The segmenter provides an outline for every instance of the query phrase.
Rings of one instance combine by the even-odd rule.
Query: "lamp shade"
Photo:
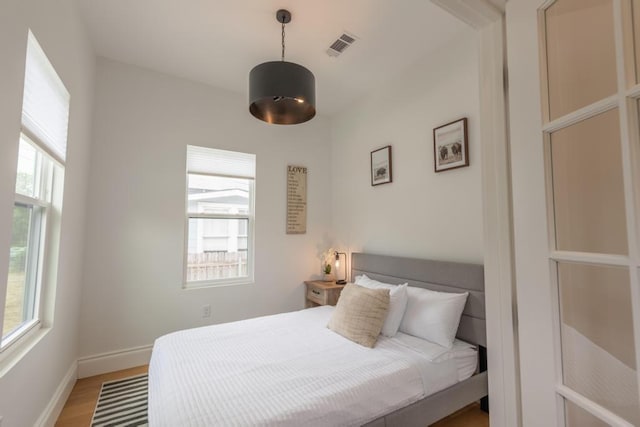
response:
[[[305,122],[313,118],[316,114],[315,103],[315,78],[312,72],[300,65],[284,61],[272,61],[259,64],[250,71],[249,80],[249,95],[250,105],[249,110],[254,117],[271,124],[297,124]]]

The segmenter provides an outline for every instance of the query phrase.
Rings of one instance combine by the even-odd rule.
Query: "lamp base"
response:
[[[338,285],[343,285],[347,283],[346,280],[337,280],[336,283]]]

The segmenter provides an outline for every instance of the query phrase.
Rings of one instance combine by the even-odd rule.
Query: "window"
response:
[[[61,184],[63,179],[66,150],[70,96],[33,35],[29,33],[28,40],[22,115],[22,128],[19,141],[11,242],[9,250],[9,269],[6,298],[2,319],[2,337],[0,346],[3,350],[41,322],[43,309],[42,293],[44,286],[54,286],[47,282],[46,271],[57,257],[57,250],[52,250],[58,243],[50,241],[52,223],[59,220],[59,209],[62,197]]]
[[[187,225],[185,276],[186,287],[194,287],[253,282],[253,247],[255,155],[193,146],[187,146],[187,195],[186,199]]]

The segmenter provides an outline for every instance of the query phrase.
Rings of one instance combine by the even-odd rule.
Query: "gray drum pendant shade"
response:
[[[296,124],[305,122],[313,118],[316,114],[315,105],[315,77],[307,68],[294,63],[281,61],[273,61],[260,64],[252,69],[250,73],[250,111],[253,116],[268,123],[275,124]]]
[[[254,117],[271,124],[297,124],[305,122],[313,118],[316,114],[315,103],[315,78],[312,72],[300,65],[284,61],[284,24],[290,22],[291,16],[289,12],[284,10],[279,10],[276,15],[278,20],[282,25],[282,60],[262,63],[251,70],[249,77],[249,91],[250,105],[249,110]]]

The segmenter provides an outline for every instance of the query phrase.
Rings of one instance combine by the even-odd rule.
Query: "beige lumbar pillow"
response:
[[[370,348],[374,347],[385,320],[389,306],[390,298],[388,289],[369,289],[353,284],[347,284],[342,291],[334,312],[327,326],[331,330],[354,342]]]

